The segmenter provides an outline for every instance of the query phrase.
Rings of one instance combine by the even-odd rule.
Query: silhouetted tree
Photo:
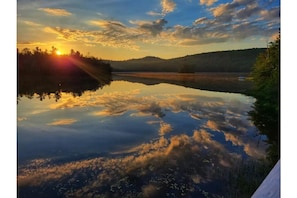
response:
[[[75,51],[72,49],[71,48],[70,55],[73,56],[75,55]]]
[[[32,55],[32,53],[29,48],[25,48],[22,50],[22,54],[27,55]]]
[[[54,55],[56,55],[56,53],[58,49],[56,47],[52,46],[51,54]]]

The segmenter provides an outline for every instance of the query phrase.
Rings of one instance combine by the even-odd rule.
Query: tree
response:
[[[29,48],[25,48],[22,50],[22,54],[27,55],[32,55],[32,53]]]
[[[280,94],[280,34],[273,43],[271,42],[266,51],[258,56],[258,57],[251,73],[253,80],[254,85],[253,90],[253,95],[256,99],[253,110],[249,113],[255,125],[259,130],[263,134],[267,136],[269,145],[268,152],[268,158],[273,165],[279,160],[280,156],[280,101],[279,103]]]
[[[58,50],[56,47],[52,46],[51,54],[53,55],[57,55],[56,54]]]

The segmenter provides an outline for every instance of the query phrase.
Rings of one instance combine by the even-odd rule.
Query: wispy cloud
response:
[[[96,25],[97,25],[102,28],[115,28],[113,29],[122,28],[126,28],[124,24],[118,21],[102,20],[91,20],[90,23]]]
[[[207,22],[207,18],[206,17],[202,17],[200,18],[199,18],[194,21],[194,25],[205,24],[203,23]]]
[[[255,3],[248,4],[246,7],[239,9],[236,15],[239,19],[245,19],[257,14],[259,14],[259,12],[261,9],[257,3],[258,2],[253,2]]]
[[[56,120],[52,122],[51,122],[47,124],[53,126],[66,125],[70,125],[78,121],[75,119],[58,119],[60,120]]]
[[[105,109],[101,111],[95,112],[94,111],[93,115],[98,116],[119,116],[124,114],[127,109],[119,109],[115,108],[113,109]]]
[[[36,42],[24,41],[20,41],[19,40],[18,45],[23,45],[28,46],[28,45],[33,47],[40,46],[47,46],[52,43],[51,47],[52,46],[56,43],[55,42],[51,43],[53,42]]]
[[[90,31],[75,29],[71,29],[59,27],[47,27],[43,30],[46,32],[51,33],[58,35],[57,39],[61,39],[69,41],[76,41],[83,42],[87,44],[98,44],[104,46],[112,47],[117,48],[124,48],[134,50],[138,50],[140,46],[136,46],[135,39],[139,34],[132,31],[126,30],[118,25],[105,23],[100,25],[105,29],[96,31]]]
[[[88,21],[88,24],[98,27],[98,30],[91,30],[93,31],[75,29],[71,29],[59,27],[45,27],[44,31],[48,33],[52,33],[58,35],[57,38],[69,41],[78,41],[83,42],[87,44],[98,44],[103,46],[107,46],[117,48],[125,48],[133,50],[139,50],[138,42],[151,43],[156,42],[156,36],[160,36],[163,30],[164,32],[164,27],[168,22],[164,19],[159,19],[154,21],[129,21],[133,26],[128,26],[119,21],[103,20],[92,20]]]
[[[211,6],[212,5],[216,2],[218,1],[216,0],[200,0],[200,4],[203,5]]]
[[[34,22],[26,20],[24,20],[23,23],[25,23],[27,25],[35,27],[42,26],[41,24]]]
[[[150,11],[145,14],[147,14],[151,16],[163,16],[163,14],[158,12]]]
[[[55,16],[69,16],[73,14],[68,11],[64,9],[52,8],[40,8],[37,10],[40,10],[47,13],[47,14]]]
[[[280,19],[280,8],[278,7],[274,8],[273,8],[269,10],[263,9],[265,10],[261,10],[260,15],[261,16],[262,16],[264,20],[269,20],[269,21],[271,20],[276,21],[274,20],[279,21]]]

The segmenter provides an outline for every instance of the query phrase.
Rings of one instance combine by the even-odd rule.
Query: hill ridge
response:
[[[202,53],[190,55],[168,59],[163,59],[158,57],[152,56],[146,56],[142,58],[136,59],[132,59],[124,61],[110,61],[111,66],[114,71],[127,71],[131,72],[134,71],[141,72],[139,71],[148,72],[250,72],[255,62],[258,55],[263,52],[267,48],[248,48],[250,49],[229,50],[209,52]]]

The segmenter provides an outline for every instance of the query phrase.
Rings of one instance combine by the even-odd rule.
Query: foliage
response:
[[[260,133],[266,135],[268,139],[267,141],[270,146],[268,150],[268,158],[273,165],[279,160],[280,156],[280,117],[279,119],[280,111],[280,105],[279,101],[280,93],[279,89],[280,81],[280,36],[273,42],[271,42],[267,50],[263,53],[259,55],[254,66],[251,74],[253,79],[254,86],[253,91],[253,95],[257,100],[254,105],[254,109],[250,113],[252,119],[257,128],[259,129]]]

